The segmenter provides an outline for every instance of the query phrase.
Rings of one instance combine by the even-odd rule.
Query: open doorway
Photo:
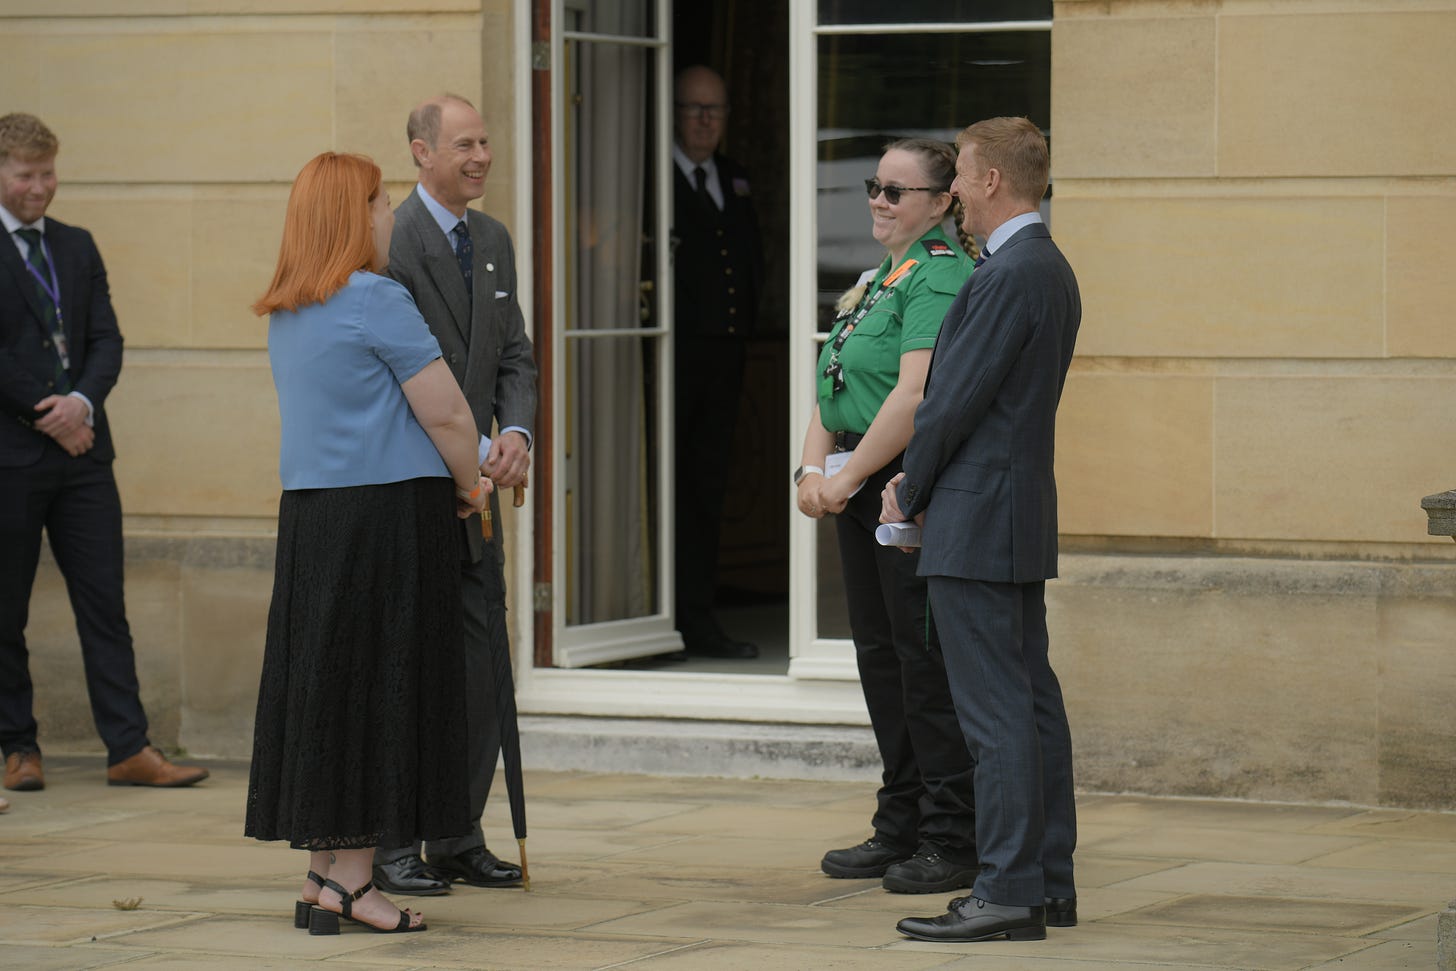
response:
[[[673,0],[672,71],[703,64],[720,74],[727,84],[729,108],[719,152],[746,171],[746,186],[758,224],[762,260],[754,327],[737,341],[745,359],[734,433],[727,447],[726,499],[718,522],[716,582],[712,586],[712,610],[727,637],[756,646],[756,658],[688,657],[685,662],[670,661],[676,671],[785,675],[789,665],[789,507],[784,484],[789,461],[788,388],[788,0],[733,0],[712,4]],[[687,426],[684,433],[713,438],[713,429]],[[661,658],[634,662],[634,666],[660,668]],[[678,463],[694,462],[690,449],[679,449]],[[692,331],[692,321],[677,321],[679,335]],[[679,292],[679,317],[692,304]],[[679,481],[697,474],[690,468],[679,468]],[[680,365],[677,381],[692,380]],[[679,556],[693,556],[678,543]],[[695,542],[687,529],[684,542]],[[679,413],[678,422],[694,420]]]

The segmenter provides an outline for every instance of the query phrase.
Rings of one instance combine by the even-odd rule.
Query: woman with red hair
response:
[[[289,198],[276,273],[253,311],[270,315],[268,347],[281,418],[280,476],[282,481],[274,586],[259,693],[245,832],[261,840],[283,840],[311,854],[294,924],[315,934],[338,933],[339,916],[382,932],[424,931],[422,915],[396,909],[370,882],[375,848],[459,835],[468,831],[463,640],[457,528],[451,518],[484,509],[490,485],[479,476],[478,435],[469,408],[433,337],[405,288],[383,276],[394,219],[378,166],[363,156],[323,153],[302,168]]]

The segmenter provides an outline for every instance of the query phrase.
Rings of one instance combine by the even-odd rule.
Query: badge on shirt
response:
[[[935,239],[924,240],[922,245],[930,256],[935,257],[954,257],[958,254],[946,241]]]

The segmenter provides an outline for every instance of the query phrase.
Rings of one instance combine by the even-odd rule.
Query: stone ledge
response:
[[[1449,491],[1428,496],[1422,499],[1421,506],[1428,514],[1428,535],[1451,536],[1456,540],[1456,490]]]
[[[635,773],[675,776],[705,776],[876,782],[881,774],[881,762],[870,728],[675,720],[540,716],[521,716],[522,760],[527,769]]]

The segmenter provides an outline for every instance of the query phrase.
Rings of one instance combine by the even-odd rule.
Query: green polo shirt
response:
[[[864,434],[898,380],[901,355],[911,350],[933,348],[943,319],[957,293],[972,271],[971,262],[958,244],[937,226],[911,245],[905,259],[914,259],[917,264],[896,280],[847,337],[838,355],[844,387],[836,394],[833,380],[823,374],[831,359],[834,341],[858,308],[837,320],[825,343],[817,365],[817,388],[821,419],[825,430]],[[881,284],[895,269],[887,257],[866,289],[862,302],[872,299]]]

